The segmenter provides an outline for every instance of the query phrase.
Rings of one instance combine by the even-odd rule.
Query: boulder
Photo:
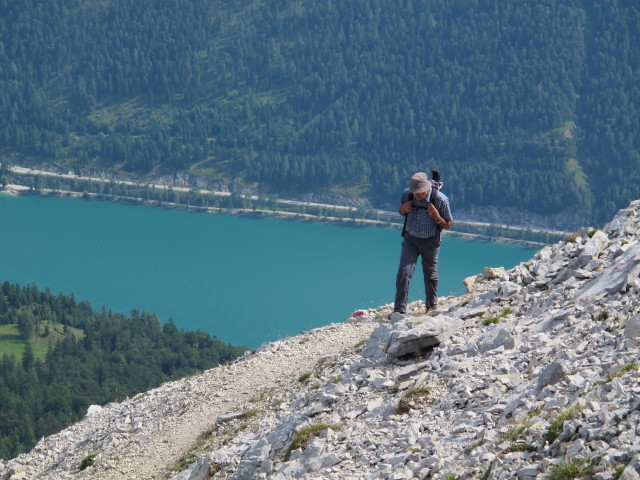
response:
[[[465,287],[466,291],[466,293],[471,293],[473,289],[473,287],[476,282],[480,277],[480,275],[475,275],[465,278],[462,283]]]
[[[99,405],[90,405],[87,410],[87,414],[88,418],[90,416],[96,415],[102,411],[102,407]]]
[[[629,338],[636,339],[640,339],[640,315],[636,315],[631,317],[627,320],[624,332],[625,336]]]
[[[396,358],[428,348],[437,346],[448,338],[464,324],[459,319],[450,317],[443,315],[436,317],[424,317],[424,322],[406,331],[394,332],[391,338],[387,352],[390,357]]]
[[[487,329],[476,342],[477,348],[482,354],[500,347],[504,347],[504,349],[513,349],[515,346],[515,340],[509,331],[501,327],[493,325]]]
[[[541,389],[545,387],[559,382],[565,378],[569,374],[569,370],[565,362],[561,361],[555,361],[546,366],[539,375],[537,383],[538,389]]]
[[[172,477],[171,476],[171,480],[208,480],[210,477],[209,473],[210,465],[210,461],[209,457],[205,457],[192,464],[185,470]]]
[[[502,277],[506,272],[504,267],[485,267],[483,271],[483,274],[484,278],[489,279],[496,279]]]
[[[605,295],[620,292],[629,284],[635,287],[640,271],[640,244],[636,243],[631,246],[621,255],[607,268],[603,271],[586,286],[578,299],[587,302],[595,298],[599,298]]]

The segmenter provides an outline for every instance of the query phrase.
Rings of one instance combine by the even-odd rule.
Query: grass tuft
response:
[[[323,431],[329,428],[335,431],[339,431],[339,428],[334,426],[322,423],[311,425],[299,431],[294,438],[290,446],[285,454],[284,461],[286,462],[290,460],[291,452],[300,448],[304,449],[311,442],[312,438],[319,435]]]
[[[583,407],[577,405],[561,413],[552,421],[546,434],[545,435],[545,441],[551,444],[556,440],[562,431],[564,426],[564,422],[583,410]]]
[[[496,316],[491,316],[487,318],[483,321],[483,325],[486,326],[499,323],[500,319],[505,317],[512,313],[512,309],[508,307],[504,307]]]
[[[491,316],[483,320],[483,324],[484,326],[488,326],[492,324],[496,324],[500,321],[499,317],[495,316]]]
[[[420,388],[415,388],[409,391],[403,395],[399,402],[397,409],[397,414],[405,414],[411,409],[410,404],[414,399],[420,398],[424,398],[428,397],[430,393],[430,389],[426,387],[422,387]]]
[[[261,413],[262,411],[259,409],[250,409],[242,413],[241,419],[249,419]]]
[[[565,238],[565,242],[568,243],[576,243],[579,234],[576,232],[568,234]]]
[[[537,448],[532,445],[525,443],[512,443],[505,451],[505,453],[524,452],[536,452]]]
[[[493,467],[495,460],[492,460],[489,464],[487,468],[483,474],[480,478],[480,480],[488,480],[490,476],[491,471]]]
[[[527,429],[533,425],[533,422],[523,422],[515,424],[500,438],[498,443],[501,443],[505,441],[514,441]]]
[[[598,461],[588,457],[586,458],[576,458],[558,465],[553,469],[549,477],[549,480],[572,480],[589,474],[593,469],[597,465]]]
[[[614,378],[620,377],[629,372],[633,370],[638,370],[638,363],[634,361],[624,365],[619,371],[608,375],[600,384],[610,383]]]
[[[614,468],[613,479],[614,480],[618,480],[622,475],[626,467],[626,465],[619,465]]]

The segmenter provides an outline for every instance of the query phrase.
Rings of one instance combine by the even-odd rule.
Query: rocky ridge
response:
[[[424,315],[421,301],[412,305],[409,315],[390,314],[389,305],[349,320],[268,345],[227,366],[155,390],[121,404],[96,407],[81,423],[42,441],[30,452],[0,466],[0,480],[35,479],[169,478],[173,480],[242,479],[388,479],[392,480],[473,478],[492,479],[576,478],[580,473],[596,480],[640,478],[640,384],[638,378],[640,327],[640,201],[635,201],[600,231],[576,233],[575,237],[540,250],[532,259],[509,270],[488,267],[481,275],[464,280],[469,293],[459,298],[444,298],[437,310]],[[160,415],[166,419],[185,417],[190,425],[209,419],[177,465],[174,458],[165,457],[162,469],[150,468],[159,458],[154,453],[161,430],[170,444],[173,424],[150,428]],[[230,385],[244,382],[248,374],[264,378],[242,396],[220,403],[206,378],[213,376]],[[93,465],[80,471],[80,461],[92,455]],[[273,357],[278,359],[267,371],[263,360]],[[338,337],[344,341],[339,348],[327,349]],[[207,418],[193,414],[205,410]]]

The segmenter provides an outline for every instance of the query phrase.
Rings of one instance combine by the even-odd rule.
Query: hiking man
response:
[[[437,306],[438,274],[437,268],[442,229],[449,229],[453,223],[448,197],[438,190],[442,183],[429,180],[425,172],[418,172],[413,175],[409,181],[409,188],[404,191],[401,197],[399,213],[405,217],[405,228],[402,235],[403,239],[399,267],[396,280],[396,292],[394,308],[394,312],[405,314],[408,302],[409,284],[415,270],[418,255],[422,257],[422,265],[425,287],[425,297],[426,311],[432,310]]]

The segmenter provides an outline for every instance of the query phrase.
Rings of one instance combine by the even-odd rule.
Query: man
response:
[[[406,225],[404,230],[400,262],[396,280],[396,294],[394,308],[394,312],[405,314],[408,302],[409,284],[415,269],[418,256],[422,256],[422,264],[425,287],[425,295],[426,311],[433,310],[437,306],[438,274],[437,267],[439,250],[441,243],[441,230],[450,228],[453,223],[448,198],[435,187],[433,196],[431,195],[432,183],[424,172],[418,172],[411,177],[408,188],[402,194],[399,213],[406,218]]]

